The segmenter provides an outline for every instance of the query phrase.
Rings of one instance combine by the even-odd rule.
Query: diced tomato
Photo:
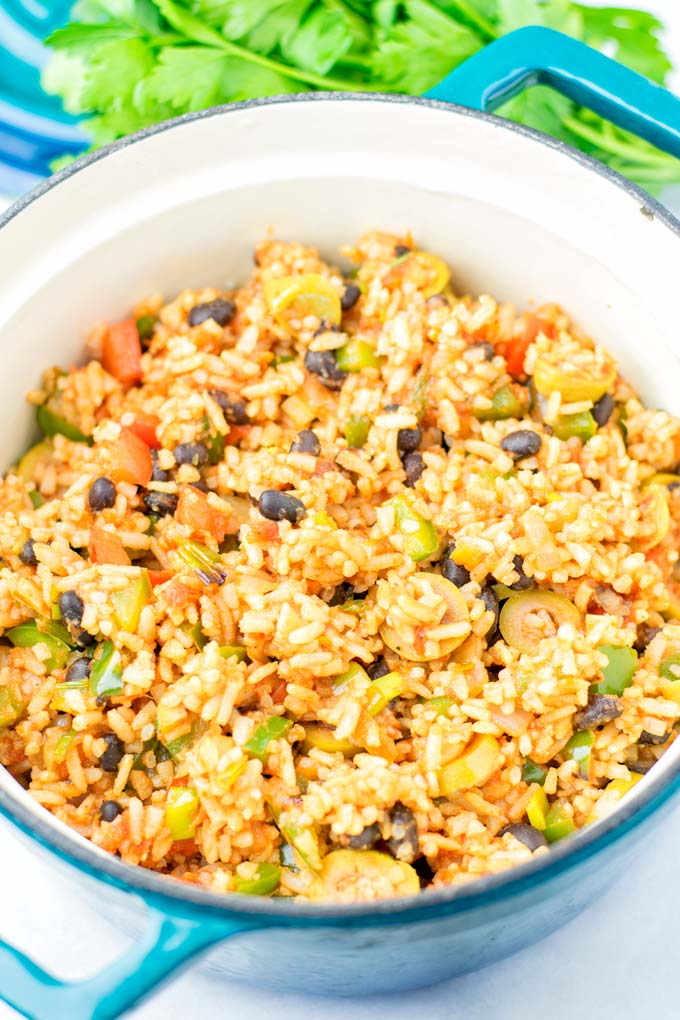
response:
[[[113,533],[98,526],[94,526],[90,529],[88,547],[91,562],[97,564],[130,565],[131,561],[119,537]]]
[[[149,569],[148,572],[149,580],[152,587],[154,587],[163,584],[172,579],[173,575],[172,571],[166,570],[155,570]]]
[[[143,412],[138,412],[136,418],[128,427],[130,431],[152,449],[160,449],[161,444],[157,437],[156,430],[160,422],[156,415],[146,414]]]
[[[197,594],[194,589],[187,585],[178,578],[173,578],[164,590],[163,594],[166,601],[171,608],[182,608],[195,599]]]
[[[274,704],[282,704],[285,699],[287,692],[287,685],[285,681],[281,680],[271,692],[271,697]]]
[[[509,374],[516,378],[524,375],[524,361],[528,349],[541,331],[550,338],[554,338],[554,328],[552,324],[532,313],[525,313],[524,318],[525,324],[523,333],[508,342],[505,353],[506,363]]]
[[[192,486],[184,486],[181,491],[175,516],[178,521],[190,528],[191,532],[202,532],[210,534],[219,542],[223,540],[226,534],[235,534],[238,529],[238,524],[232,521],[232,515],[221,511],[212,506],[205,494]]]
[[[231,425],[229,432],[224,438],[224,442],[225,446],[237,446],[244,437],[249,433],[251,426],[247,425]]]
[[[110,473],[115,479],[142,486],[147,486],[152,476],[153,466],[149,446],[128,428],[122,428],[120,435],[111,448],[111,462]]]
[[[142,349],[138,330],[134,319],[130,318],[119,323],[111,325],[104,335],[102,346],[102,364],[103,368],[123,384],[133,384],[139,382],[142,377],[141,357]]]

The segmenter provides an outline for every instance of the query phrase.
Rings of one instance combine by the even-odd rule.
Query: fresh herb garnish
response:
[[[55,52],[42,77],[46,91],[60,95],[68,112],[86,116],[85,129],[97,146],[169,117],[224,102],[317,89],[364,90],[418,94],[429,89],[466,58],[501,35],[528,24],[548,26],[588,42],[662,85],[672,65],[659,38],[662,25],[650,12],[618,7],[593,8],[567,0],[222,0],[82,0],[73,8],[73,21],[47,40]],[[680,162],[541,85],[506,103],[500,112],[509,118],[541,130],[583,149],[653,191],[680,179]]]

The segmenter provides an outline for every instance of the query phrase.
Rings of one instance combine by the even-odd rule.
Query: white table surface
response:
[[[620,877],[615,887],[568,926],[547,939],[488,969],[432,988],[393,996],[336,1000],[300,995],[281,995],[234,984],[225,985],[200,972],[189,971],[129,1015],[126,1020],[296,1020],[313,1016],[314,1020],[482,1020],[571,1020],[575,1016],[628,1020],[653,1013],[663,1018],[677,1016],[678,945],[680,941],[680,880],[677,849],[680,844],[680,804],[652,836],[632,869]],[[83,903],[78,873],[55,871],[46,860],[28,852],[7,823],[0,822],[0,936],[32,951],[46,967],[75,977],[114,958],[127,942],[107,920],[106,890],[95,909]],[[680,67],[680,3],[676,0],[615,0],[619,5],[647,7],[659,13],[669,26],[668,41]],[[0,1002],[0,1020],[17,1020],[18,1014]],[[680,212],[680,191],[667,199]]]

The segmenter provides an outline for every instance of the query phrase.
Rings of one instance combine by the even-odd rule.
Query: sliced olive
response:
[[[566,597],[548,590],[533,589],[512,595],[504,604],[500,614],[499,626],[502,636],[508,644],[522,652],[530,653],[534,651],[537,643],[545,634],[541,621],[535,619],[537,615],[548,616],[555,630],[565,623],[580,628],[582,620],[581,614],[574,604]]]

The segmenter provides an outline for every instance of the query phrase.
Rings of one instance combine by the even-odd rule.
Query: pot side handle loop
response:
[[[42,968],[19,950],[0,940],[0,998],[30,1020],[115,1020],[166,979],[176,976],[191,959],[209,947],[229,937],[265,925],[252,918],[222,918],[215,920],[204,917],[194,919],[169,914],[166,910],[150,906],[148,925],[144,934],[126,953],[92,977],[77,982],[63,982]]]
[[[467,60],[424,95],[428,98],[450,102],[484,111],[491,111],[525,89],[537,84],[549,85],[565,96],[672,155],[680,158],[680,99],[670,92],[581,42],[556,31],[541,27],[526,27],[499,38]]]

